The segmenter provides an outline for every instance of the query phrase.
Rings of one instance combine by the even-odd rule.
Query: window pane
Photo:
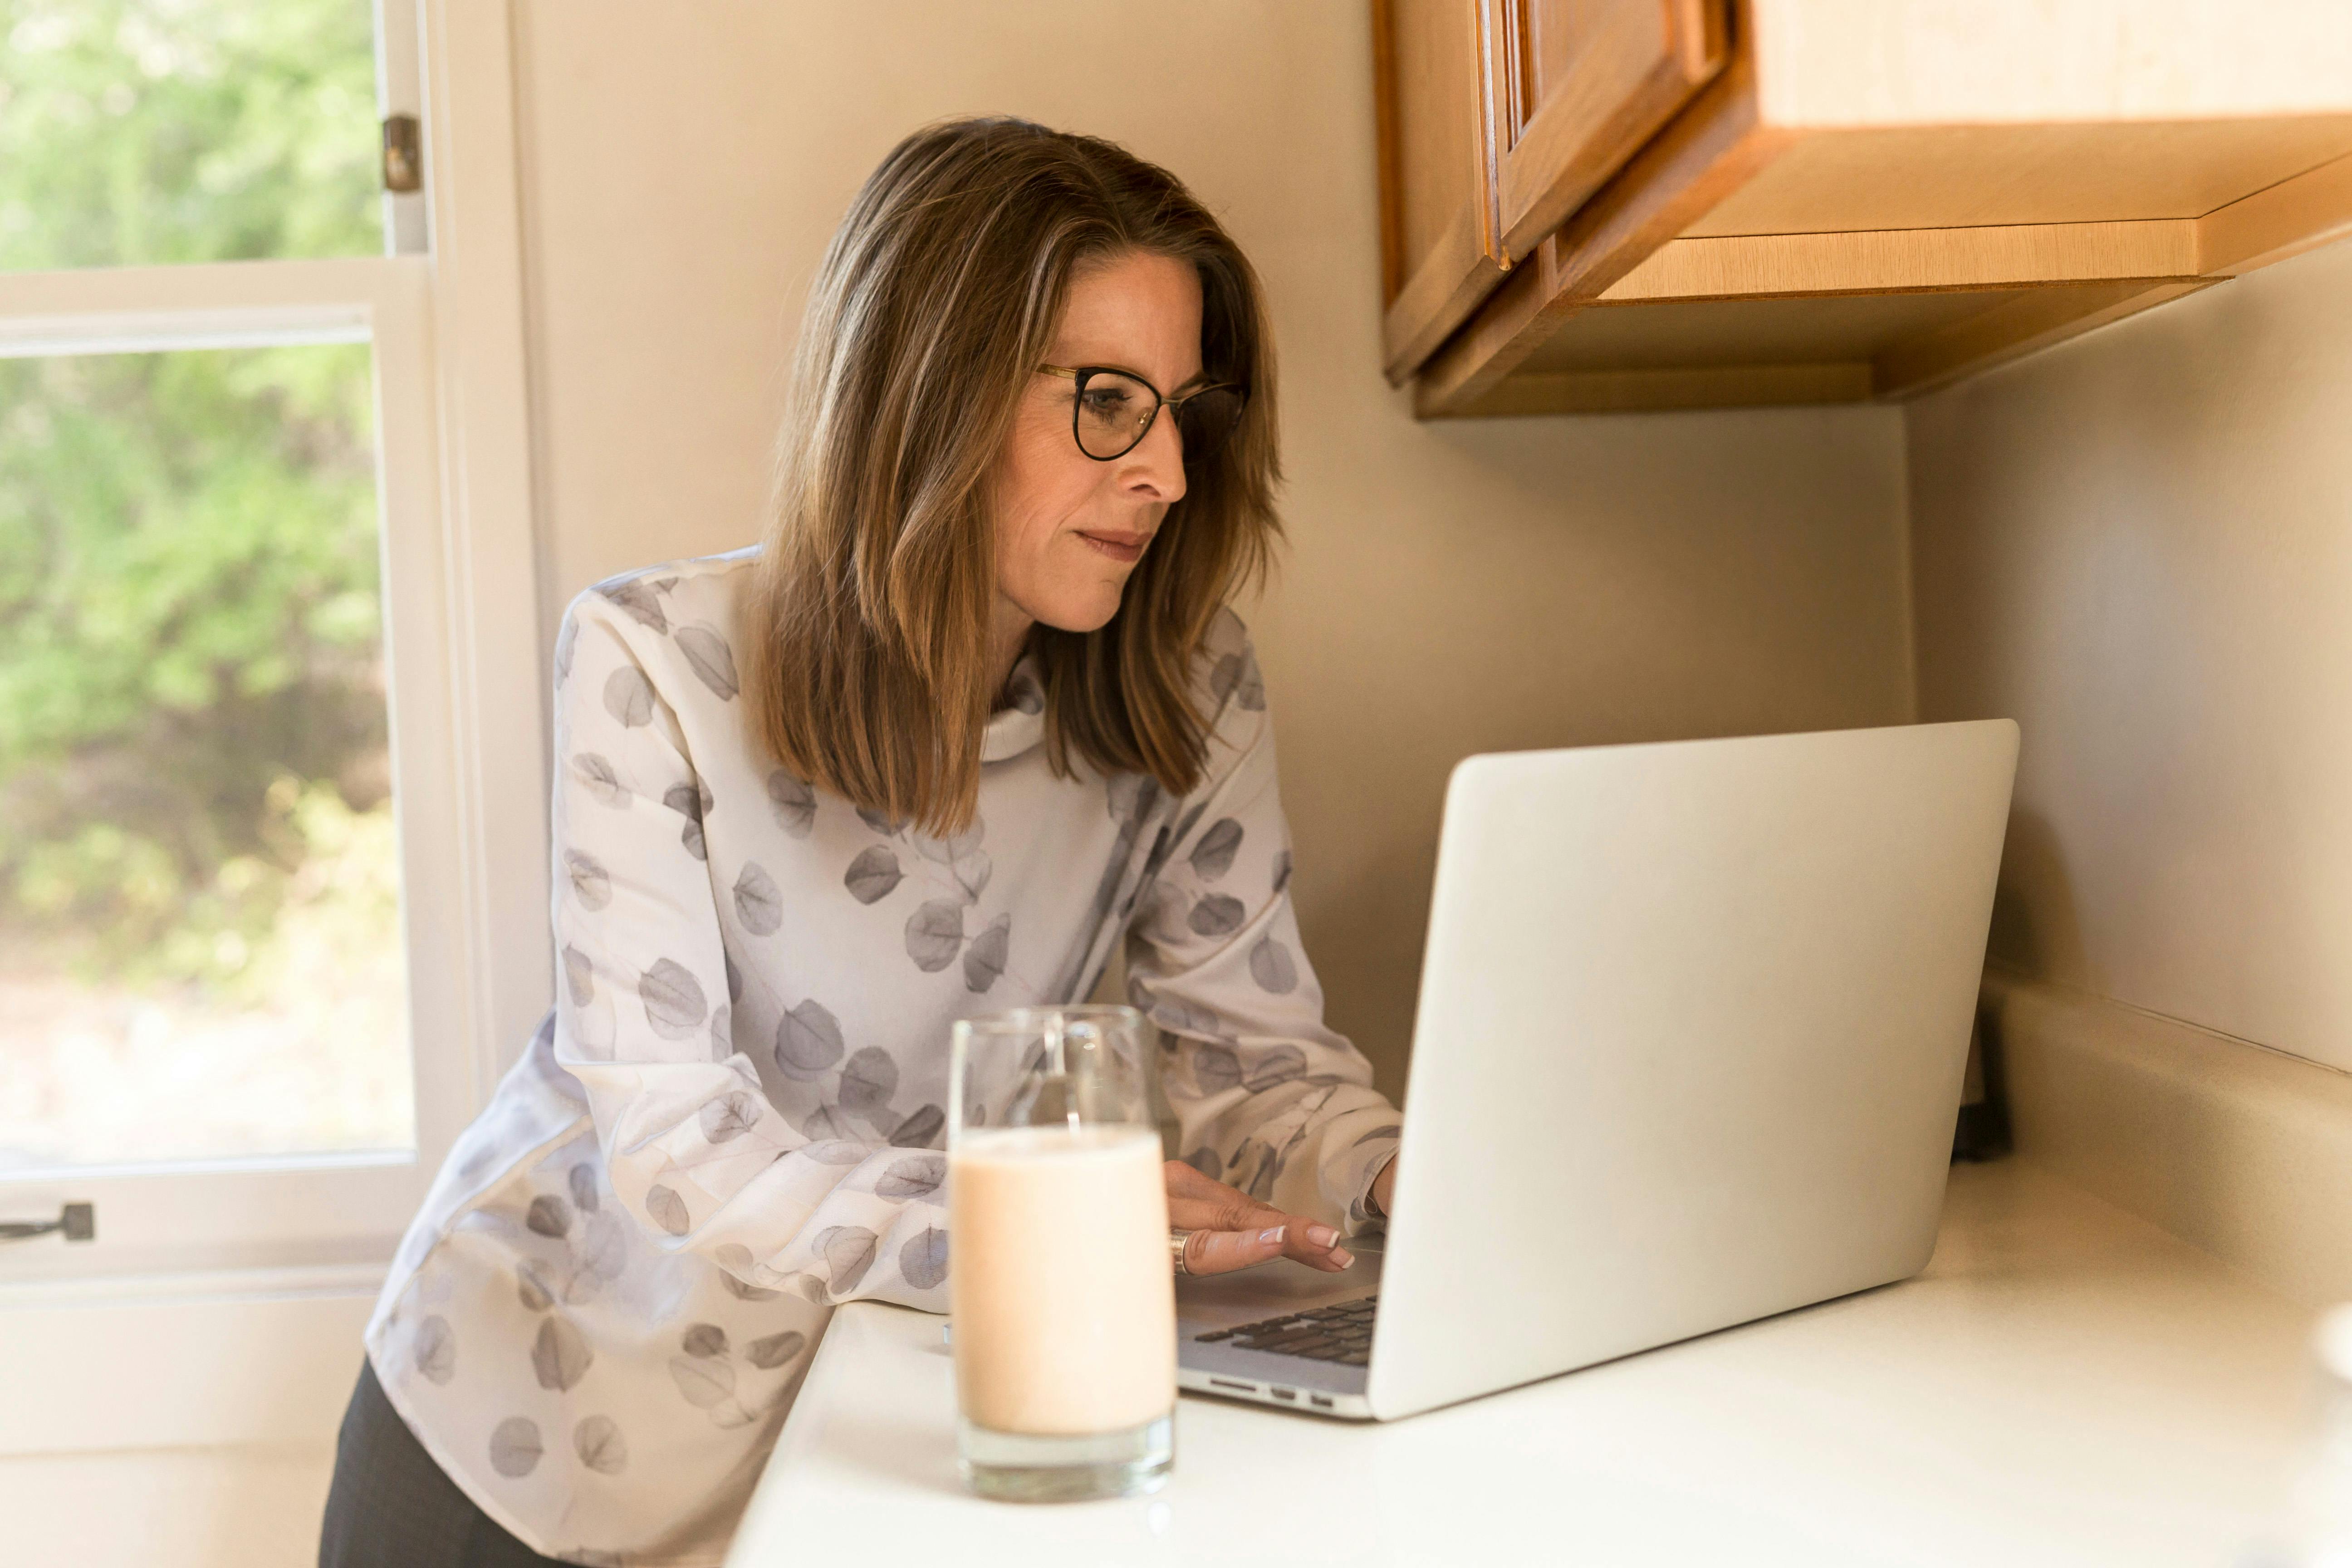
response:
[[[0,0],[0,270],[373,253],[382,249],[372,8],[369,0]]]
[[[410,1147],[414,1119],[385,706],[369,347],[362,343],[0,360],[0,1169]]]

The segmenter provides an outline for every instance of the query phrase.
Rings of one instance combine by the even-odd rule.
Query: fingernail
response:
[[[1271,1245],[1280,1245],[1284,1239],[1286,1226],[1275,1226],[1261,1232],[1258,1238],[1261,1242]]]
[[[1334,1248],[1329,1254],[1330,1258],[1343,1268],[1350,1267],[1355,1259],[1353,1255],[1343,1250]]]
[[[1306,1238],[1316,1247],[1331,1247],[1339,1240],[1339,1233],[1331,1226],[1316,1224],[1307,1226],[1305,1233]]]

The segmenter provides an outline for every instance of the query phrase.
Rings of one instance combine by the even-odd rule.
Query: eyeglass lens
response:
[[[1097,371],[1088,376],[1077,400],[1074,426],[1079,446],[1089,456],[1104,461],[1123,455],[1140,441],[1159,404],[1155,394],[1142,382],[1115,371]],[[1241,394],[1227,388],[1207,388],[1186,398],[1172,407],[1187,463],[1207,457],[1220,446],[1236,424],[1242,408]]]

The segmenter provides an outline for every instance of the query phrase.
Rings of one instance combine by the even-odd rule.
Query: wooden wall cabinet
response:
[[[1853,401],[1908,396],[2352,232],[2352,0],[1374,0],[1382,168],[1386,372],[1432,416]]]
[[[1725,64],[1726,0],[1373,0],[1383,166],[1386,361],[1391,376],[1406,375],[1470,314],[1505,273],[1627,162]]]

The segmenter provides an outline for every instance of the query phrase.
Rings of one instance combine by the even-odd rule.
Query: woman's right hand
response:
[[[1198,1276],[1228,1272],[1286,1256],[1314,1268],[1335,1272],[1350,1267],[1354,1257],[1339,1246],[1339,1234],[1334,1227],[1269,1206],[1181,1162],[1167,1162],[1164,1167],[1171,1226],[1175,1230],[1191,1232],[1183,1253],[1186,1270]]]

